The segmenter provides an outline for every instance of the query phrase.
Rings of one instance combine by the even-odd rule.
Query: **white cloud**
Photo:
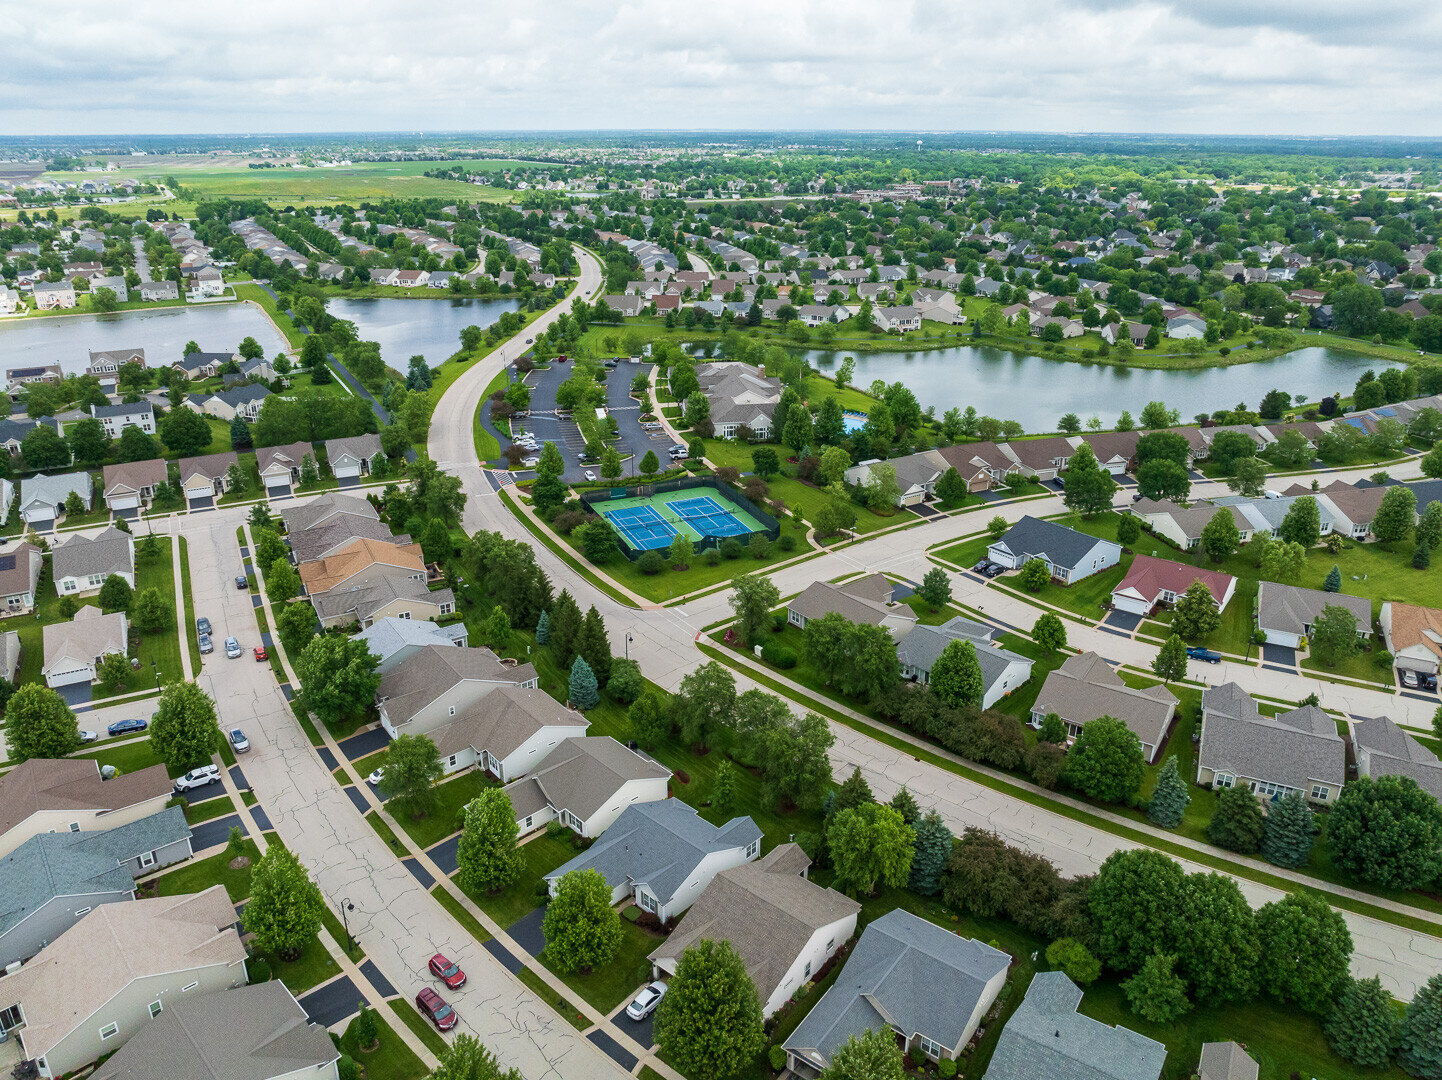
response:
[[[74,0],[48,8],[44,17],[13,22],[0,44],[0,129],[13,134],[417,129],[756,128],[977,129],[1442,135],[1435,58],[1442,43],[1442,6],[1420,0],[1009,0],[994,4],[921,0],[743,0],[707,5],[635,0],[606,5],[568,0],[433,6],[366,0],[343,5],[274,0],[235,6]]]

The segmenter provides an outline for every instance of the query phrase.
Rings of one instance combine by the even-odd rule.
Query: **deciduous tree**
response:
[[[902,1050],[890,1028],[879,1029],[867,1029],[851,1036],[832,1054],[829,1064],[821,1073],[821,1080],[905,1080]]]
[[[728,941],[704,939],[683,951],[667,992],[656,1011],[653,1034],[668,1063],[695,1080],[726,1080],[750,1066],[765,1044],[760,998],[740,956]]]
[[[1147,958],[1136,975],[1124,982],[1122,988],[1133,1011],[1151,1023],[1168,1024],[1185,1014],[1192,1006],[1187,996],[1185,983],[1175,972],[1176,956],[1158,952]]]
[[[1240,532],[1229,507],[1222,507],[1214,513],[1203,528],[1200,538],[1200,545],[1211,561],[1218,563],[1233,555],[1240,545]]]
[[[619,915],[611,906],[611,890],[599,871],[590,869],[569,872],[560,878],[553,897],[547,906],[542,924],[546,958],[563,972],[587,971],[610,962],[620,946],[623,935]]]
[[[523,859],[517,845],[518,827],[511,800],[502,789],[493,787],[484,790],[466,806],[463,831],[457,850],[458,869],[457,880],[464,890],[494,892],[513,884],[521,872]]]
[[[294,660],[294,667],[302,686],[301,703],[329,726],[347,717],[363,715],[372,706],[381,678],[378,668],[379,660],[364,640],[340,635],[322,635],[312,639]]]
[[[280,843],[271,843],[264,854],[252,869],[249,900],[242,915],[245,930],[254,935],[254,946],[258,952],[287,960],[295,960],[320,930],[324,903],[321,893],[295,855]]]
[[[947,704],[953,707],[971,706],[981,707],[984,691],[984,680],[973,642],[962,639],[955,639],[948,642],[931,668],[929,683],[932,690]]]
[[[1267,973],[1262,986],[1280,1001],[1294,1003],[1306,1011],[1319,1015],[1325,1015],[1334,1002],[1336,989],[1347,974],[1353,945],[1344,919],[1324,901],[1312,894],[1297,892],[1263,906],[1256,914],[1256,927],[1260,949],[1258,970]]]
[[[757,574],[746,574],[733,579],[729,603],[736,616],[737,629],[744,640],[752,643],[762,630],[769,627],[772,619],[771,612],[779,602],[780,596],[778,587],[767,577]]]
[[[433,787],[444,774],[437,747],[428,735],[402,734],[392,741],[386,751],[382,766],[381,787],[385,795],[407,810],[415,818],[423,817],[434,804],[435,797]]]
[[[209,762],[219,743],[221,737],[215,701],[196,682],[175,681],[164,686],[160,695],[156,715],[150,723],[149,740],[157,758],[172,768],[187,770]]]
[[[1309,640],[1312,655],[1328,667],[1333,667],[1355,655],[1360,647],[1357,635],[1357,617],[1349,610],[1339,605],[1326,604],[1315,620]]]
[[[916,594],[934,611],[943,608],[951,602],[952,592],[949,576],[940,566],[931,568],[923,578]]]
[[[1068,783],[1092,797],[1110,802],[1127,803],[1134,797],[1144,777],[1145,769],[1140,739],[1121,721],[1111,716],[1103,716],[1084,725],[1068,753],[1064,775]]]
[[[1098,956],[1118,971],[1136,971],[1154,953],[1173,947],[1175,913],[1180,903],[1184,876],[1180,866],[1166,854],[1147,848],[1116,851],[1104,861],[1088,893],[1088,905],[1096,923]]]
[[[870,895],[879,883],[893,888],[903,886],[909,878],[916,834],[893,808],[870,803],[858,808],[845,810],[834,815],[827,829],[827,844],[836,872],[836,886],[851,895]]]
[[[1217,630],[1222,622],[1216,601],[1208,587],[1202,581],[1194,581],[1176,601],[1172,621],[1173,631],[1185,640],[1198,641]]]
[[[1392,775],[1373,778],[1364,776],[1345,784],[1328,820],[1327,838],[1334,864],[1370,884],[1389,889],[1413,889],[1436,880],[1442,872],[1442,807],[1410,777]]]
[[[1065,625],[1059,616],[1051,612],[1046,612],[1038,617],[1032,631],[1033,640],[1042,648],[1052,651],[1061,651],[1066,647],[1067,637]]]
[[[38,683],[22,683],[10,696],[5,709],[5,737],[10,760],[17,763],[33,758],[62,758],[80,747],[77,718],[66,702],[56,691]]]

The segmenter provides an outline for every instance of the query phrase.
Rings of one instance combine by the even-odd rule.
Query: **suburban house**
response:
[[[929,684],[931,668],[951,641],[969,641],[973,646],[983,678],[982,708],[988,708],[1028,681],[1031,676],[1033,664],[1031,659],[1002,648],[991,639],[996,631],[984,625],[958,616],[939,626],[915,625],[897,642],[897,652],[903,677],[923,685]]]
[[[102,379],[108,376],[113,383],[121,367],[127,363],[133,363],[142,368],[146,367],[146,357],[144,348],[128,348],[113,350],[89,350],[89,362],[84,374]]]
[[[61,434],[60,425],[51,417],[44,417],[36,419],[12,416],[0,418],[0,447],[12,455],[20,452],[23,438],[42,424]],[[7,491],[13,498],[13,485],[7,480]],[[10,500],[6,499],[5,504],[8,511]]]
[[[0,978],[0,1027],[18,1039],[24,1058],[35,1061],[41,1077],[57,1077],[70,1073],[123,1045],[150,1020],[189,993],[198,997],[247,984],[246,951],[235,929],[236,912],[223,886],[216,885],[200,893],[101,905],[90,912],[17,971]]]
[[[421,621],[434,621],[454,614],[456,609],[455,593],[449,588],[430,589],[423,580],[393,572],[361,585],[336,589],[309,598],[322,625],[328,628],[355,624],[365,629],[378,619],[393,617]]]
[[[87,604],[79,609],[71,621],[49,624],[42,627],[44,665],[41,670],[47,686],[54,687],[94,681],[101,658],[111,653],[127,656],[128,621],[125,612],[105,614],[96,606]]]
[[[239,464],[238,456],[233,450],[183,459],[177,465],[181,485],[188,501],[211,499],[225,493],[230,483],[230,469]]]
[[[554,749],[542,748],[543,756],[531,774],[513,781],[504,789],[510,800],[522,835],[556,820],[583,838],[592,839],[602,834],[631,806],[665,801],[669,796],[670,770],[610,737],[587,737],[582,733],[563,739]],[[544,694],[538,690],[526,693]]]
[[[33,758],[21,763],[0,778],[0,857],[7,854],[33,836],[54,832],[81,833],[106,830],[152,816],[165,808],[173,789],[164,765],[156,765],[103,780],[97,760],[76,758],[52,759]]]
[[[288,533],[293,534],[320,527],[327,524],[338,515],[342,514],[379,520],[379,513],[369,501],[363,498],[343,495],[335,492],[327,492],[304,504],[287,509],[282,515]]]
[[[1003,988],[1012,958],[1006,953],[955,933],[902,909],[895,909],[868,924],[836,980],[784,1043],[789,1068],[800,1078],[816,1078],[826,1069],[836,1051],[850,1038],[869,1029],[897,1033],[906,1051],[933,1061],[956,1058],[971,1039],[980,1021]]]
[[[200,297],[214,297],[222,295],[224,291],[224,283],[221,271],[213,266],[206,266],[197,270],[188,278],[192,295]]]
[[[0,555],[0,601],[5,615],[28,613],[35,606],[36,590],[43,565],[43,555],[39,548],[22,540],[8,551]]]
[[[463,621],[442,627],[428,621],[388,616],[376,620],[368,627],[356,635],[379,660],[378,669],[382,675],[388,674],[425,646],[466,647],[468,643],[468,631]]]
[[[1142,499],[1132,503],[1131,512],[1147,528],[1183,550],[1197,549],[1204,528],[1218,512],[1230,512],[1238,529],[1241,542],[1248,542],[1251,538],[1254,526],[1243,514],[1239,505],[1220,507],[1201,501],[1191,507],[1183,507],[1170,501]]]
[[[329,440],[324,444],[330,470],[337,480],[354,479],[369,475],[373,461],[383,453],[378,433],[369,433],[353,437]]]
[[[1022,475],[1021,466],[1015,459],[1006,454],[1000,446],[993,442],[980,442],[940,448],[936,451],[966,481],[969,491],[984,491],[1009,482]]]
[[[1202,697],[1202,725],[1197,754],[1197,783],[1215,788],[1244,784],[1261,798],[1274,800],[1296,790],[1315,803],[1332,803],[1340,793],[1345,779],[1345,745],[1332,718],[1316,706],[1305,706],[1269,717],[1262,715],[1255,701],[1234,682],[1205,687]]]
[[[836,891],[811,883],[806,877],[811,861],[798,844],[781,844],[756,861],[718,872],[666,940],[649,955],[655,976],[675,975],[682,952],[701,940],[727,941],[735,948],[760,996],[763,1018],[769,1018],[821,970],[841,946],[855,934],[860,904]]]
[[[92,1075],[92,1080],[153,1080],[164,1076],[195,1080],[339,1080],[338,1063],[340,1053],[323,1025],[312,1022],[280,979],[272,980],[201,996],[189,995],[173,1001],[147,1022]]]
[[[431,643],[422,647],[382,679],[377,691],[377,704],[382,725],[393,738],[402,733],[419,734],[437,730],[502,686],[539,687],[539,677],[533,665],[506,664],[488,649],[460,648]]]
[[[244,384],[233,388],[205,394],[190,395],[183,404],[197,412],[228,422],[239,416],[248,421],[253,421],[258,418],[264,401],[270,396],[270,391],[261,384]]]
[[[1159,1080],[1167,1056],[1166,1046],[1121,1026],[1111,1026],[1077,1012],[1084,992],[1060,970],[1034,974],[1023,1000],[1002,1030],[985,1075],[986,1080],[1037,1080],[1041,1078],[1084,1078],[1088,1080]]]
[[[303,460],[309,454],[314,462],[313,446],[308,442],[297,442],[290,445],[257,448],[255,452],[259,474],[267,493],[278,492],[284,494],[289,493],[292,485],[300,483]]]
[[[1411,777],[1422,789],[1442,800],[1442,764],[1436,756],[1386,716],[1351,720],[1351,727],[1358,775],[1376,778],[1391,775]]]
[[[33,287],[33,296],[37,309],[43,311],[75,308],[77,304],[77,298],[73,283],[65,281],[56,283],[44,282],[36,282]]]
[[[1018,462],[1024,475],[1035,476],[1044,481],[1054,479],[1066,468],[1079,440],[1058,436],[1045,438],[1013,440],[1003,445],[1003,449]]]
[[[97,906],[135,899],[135,880],[146,873],[192,857],[191,832],[182,809],[176,805],[144,818],[101,831],[40,833],[31,837],[0,859],[0,892],[7,900],[0,914],[0,968],[30,958]]]
[[[873,317],[876,327],[883,332],[895,331],[901,333],[916,331],[921,329],[922,315],[918,308],[908,305],[876,306],[873,310]]]
[[[159,281],[143,281],[138,287],[138,298],[144,302],[171,301],[179,300],[179,288],[176,282],[165,280]]]
[[[1321,516],[1332,519],[1332,530],[1356,540],[1366,540],[1371,534],[1371,527],[1377,511],[1388,488],[1381,485],[1361,487],[1335,482],[1315,494]]]
[[[1206,1043],[1202,1045],[1200,1057],[1196,1072],[1199,1080],[1259,1080],[1259,1065],[1240,1045],[1232,1041]]]
[[[66,503],[72,494],[79,497],[84,511],[88,512],[93,504],[94,478],[88,471],[50,476],[39,474],[21,480],[20,509],[23,520],[40,528],[48,527],[63,516]]]
[[[425,582],[426,572],[420,545],[413,543],[403,545],[382,540],[358,539],[323,558],[299,563],[298,570],[304,592],[309,596],[318,596],[335,589],[343,589],[366,585],[383,577],[402,576]]]
[[[147,461],[123,463],[105,466],[103,471],[102,492],[107,507],[114,513],[120,514],[126,511],[137,511],[150,503],[159,488],[168,483],[167,466],[165,460],[155,459]]]
[[[566,708],[543,690],[505,683],[495,688],[479,703],[457,714],[455,719],[431,732],[446,774],[475,766],[504,784],[539,766],[563,740],[584,735],[590,723],[579,713]]]
[[[1134,430],[1129,432],[1097,433],[1087,433],[1080,436],[1081,440],[1085,442],[1091,447],[1100,467],[1105,471],[1115,475],[1129,472],[1135,455],[1135,450],[1142,433]]]
[[[54,547],[52,557],[52,572],[57,595],[82,595],[99,590],[109,576],[118,575],[133,589],[135,585],[135,566],[134,543],[132,535],[110,525],[94,537],[75,535]]]
[[[1200,582],[1208,589],[1219,612],[1225,609],[1235,591],[1236,579],[1230,575],[1144,555],[1138,554],[1122,580],[1112,592],[1113,606],[1118,610],[1142,616],[1150,615],[1159,605],[1172,605],[1195,582]]]
[[[612,906],[631,896],[638,907],[665,922],[685,911],[718,873],[758,857],[763,833],[750,817],[736,817],[720,827],[711,825],[693,808],[677,798],[629,805],[591,847],[544,876],[553,897],[563,875],[576,870],[598,870],[612,889]]]
[[[7,370],[7,387],[13,392],[34,383],[57,383],[64,377],[60,364],[45,364],[11,369]]]
[[[185,354],[182,360],[171,365],[181,371],[194,381],[214,377],[225,364],[232,362],[239,363],[242,358],[238,353],[220,352],[195,352]]]
[[[862,486],[869,482],[873,467],[882,464],[890,466],[894,471],[899,489],[895,504],[904,507],[920,504],[935,493],[936,484],[950,466],[939,452],[933,450],[913,454],[883,462],[879,459],[869,459],[847,469],[843,478],[847,485]]]
[[[1033,559],[1041,559],[1047,564],[1051,577],[1065,584],[1071,584],[1116,565],[1120,560],[1122,549],[1116,542],[1099,539],[1073,529],[1027,515],[1020,519],[998,540],[987,548],[990,560],[1009,569],[1018,569]]]
[[[322,524],[309,529],[291,531],[287,536],[293,559],[296,564],[321,560],[338,553],[358,540],[373,540],[381,543],[407,546],[412,543],[409,534],[395,535],[388,526],[376,518],[350,513],[339,513],[331,516]]]
[[[155,435],[156,429],[154,409],[150,401],[143,401],[132,403],[119,403],[103,405],[92,405],[90,409],[91,415],[100,422],[107,436],[111,438],[119,438],[125,428],[129,426],[137,427],[146,434]]]
[[[1371,601],[1367,598],[1304,588],[1262,580],[1259,589],[1255,615],[1256,626],[1266,635],[1267,643],[1298,649],[1303,639],[1310,636],[1313,624],[1326,606],[1341,606],[1355,617],[1358,637],[1365,639],[1371,634]]]
[[[715,361],[697,364],[694,369],[702,392],[710,405],[710,418],[717,437],[734,438],[741,427],[747,427],[758,439],[772,439],[771,423],[782,392],[781,380],[766,375],[764,368],[733,361]]]
[[[0,631],[0,676],[9,680],[12,684],[17,683],[23,648],[18,631],[9,631]],[[0,557],[2,563],[4,557]]]
[[[1048,674],[1033,706],[1030,721],[1032,727],[1039,729],[1046,714],[1056,713],[1066,725],[1068,739],[1075,739],[1086,724],[1103,716],[1109,716],[1122,721],[1140,740],[1145,760],[1152,764],[1158,760],[1174,717],[1178,699],[1162,685],[1141,689],[1128,687],[1106,660],[1094,652],[1084,652],[1069,658],[1058,668]]]
[[[1386,648],[1394,656],[1394,665],[1398,671],[1409,671],[1436,676],[1439,670],[1439,662],[1442,658],[1442,610],[1392,601],[1381,605],[1380,622]]]
[[[884,626],[895,636],[902,636],[917,624],[917,616],[909,607],[892,603],[893,584],[879,572],[837,585],[819,581],[814,582],[787,603],[787,622],[803,630],[808,622],[836,612],[853,623]]]

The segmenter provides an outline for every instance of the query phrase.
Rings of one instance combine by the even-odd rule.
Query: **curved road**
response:
[[[436,411],[427,450],[448,472],[461,477],[467,496],[464,526],[469,533],[483,528],[528,542],[557,589],[564,585],[583,607],[594,604],[603,616],[613,643],[631,635],[629,652],[650,679],[674,692],[683,676],[705,661],[694,642],[702,627],[730,615],[724,591],[677,607],[628,608],[594,587],[531,535],[494,493],[473,450],[472,419],[490,380],[525,349],[523,336],[479,362],[447,391]],[[994,830],[1011,842],[1045,855],[1067,874],[1091,874],[1112,851],[1138,846],[1134,842],[972,782],[849,728],[832,725],[837,741],[832,753],[834,766],[843,773],[858,765],[879,797],[888,797],[905,783],[924,805],[932,804],[956,832],[970,825]],[[901,533],[875,538],[771,574],[783,595],[854,571],[887,571],[918,581],[928,568],[925,548],[984,528],[981,511],[933,520]],[[1378,974],[1391,992],[1404,1000],[1442,967],[1442,938],[1411,932],[1393,924],[1343,911],[1355,941],[1353,971],[1362,978]],[[1228,662],[1215,668],[1194,664],[1194,677],[1213,682],[1236,678],[1253,691],[1297,700],[1316,689],[1327,706],[1365,716],[1383,712],[1425,727],[1431,706],[1361,688],[1345,687]],[[1030,626],[1038,610],[958,574],[952,582],[958,598],[1018,625]],[[1091,648],[1130,664],[1146,664],[1154,654],[1153,647],[1069,623],[1073,647]],[[1061,512],[1059,498],[980,509],[987,516],[999,512],[1012,521],[1023,515]],[[583,252],[579,293],[589,299],[601,288],[600,266]],[[1281,891],[1237,877],[1244,893],[1255,906],[1280,898]],[[1211,868],[1182,859],[1188,873]],[[1416,471],[1414,462],[1393,472],[1408,477]],[[523,332],[526,337],[545,324],[543,319]],[[756,685],[738,673],[741,689]]]

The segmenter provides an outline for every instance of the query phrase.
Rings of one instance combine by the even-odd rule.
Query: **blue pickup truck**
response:
[[[1221,663],[1222,657],[1216,653],[1201,647],[1190,647],[1185,650],[1188,658],[1213,664]]]

